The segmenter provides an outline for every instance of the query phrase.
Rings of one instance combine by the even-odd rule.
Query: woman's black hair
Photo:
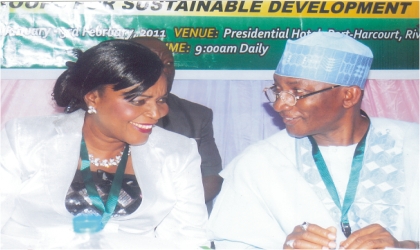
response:
[[[163,68],[163,64],[157,55],[146,47],[140,44],[131,41],[123,40],[108,40],[100,43],[84,52],[80,50],[75,50],[75,54],[78,59],[76,62],[66,62],[68,69],[60,75],[55,84],[53,91],[53,96],[58,106],[66,108],[65,112],[70,113],[81,108],[86,111],[87,107],[83,97],[92,90],[101,90],[105,85],[112,84],[114,92],[137,84],[141,84],[129,93],[141,94],[156,83],[160,76]]]

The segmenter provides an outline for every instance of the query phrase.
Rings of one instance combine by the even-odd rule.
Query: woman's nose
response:
[[[154,103],[156,104],[151,104],[149,105],[149,109],[147,113],[149,117],[153,118],[153,119],[157,120],[166,115],[167,115],[168,111],[168,107],[166,103],[162,104],[160,104]]]

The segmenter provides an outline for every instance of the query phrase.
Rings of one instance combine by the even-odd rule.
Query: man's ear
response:
[[[363,91],[357,86],[352,86],[348,87],[345,87],[343,88],[345,93],[344,92],[343,107],[346,108],[350,108],[359,103],[360,102],[361,102],[363,95]]]
[[[87,106],[91,106],[96,107],[99,100],[99,94],[98,90],[94,90],[89,92],[84,96],[84,100]]]

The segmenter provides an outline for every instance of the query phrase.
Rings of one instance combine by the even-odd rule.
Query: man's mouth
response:
[[[293,125],[297,122],[299,118],[297,117],[282,117],[283,119],[283,123],[284,121],[285,125]]]

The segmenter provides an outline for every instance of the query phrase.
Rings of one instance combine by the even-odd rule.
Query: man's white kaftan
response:
[[[293,138],[284,130],[267,139],[250,146],[224,169],[221,174],[224,179],[222,190],[218,197],[209,221],[208,230],[209,237],[214,240],[217,248],[240,248],[255,247],[267,249],[283,247],[286,236],[292,232],[295,226],[307,222],[317,224],[325,228],[332,226],[337,227],[337,243],[345,239],[339,225],[341,213],[332,200],[318,172],[311,153],[311,144],[307,137],[299,139]],[[377,223],[383,226],[398,240],[419,240],[419,134],[418,124],[375,118],[371,122],[366,144],[363,167],[360,173],[359,182],[355,200],[348,214],[351,228],[353,232],[368,225]],[[322,153],[334,151],[320,149]],[[341,166],[328,166],[330,170]],[[348,178],[348,172],[344,172],[344,179]],[[337,172],[332,179],[337,180]]]

